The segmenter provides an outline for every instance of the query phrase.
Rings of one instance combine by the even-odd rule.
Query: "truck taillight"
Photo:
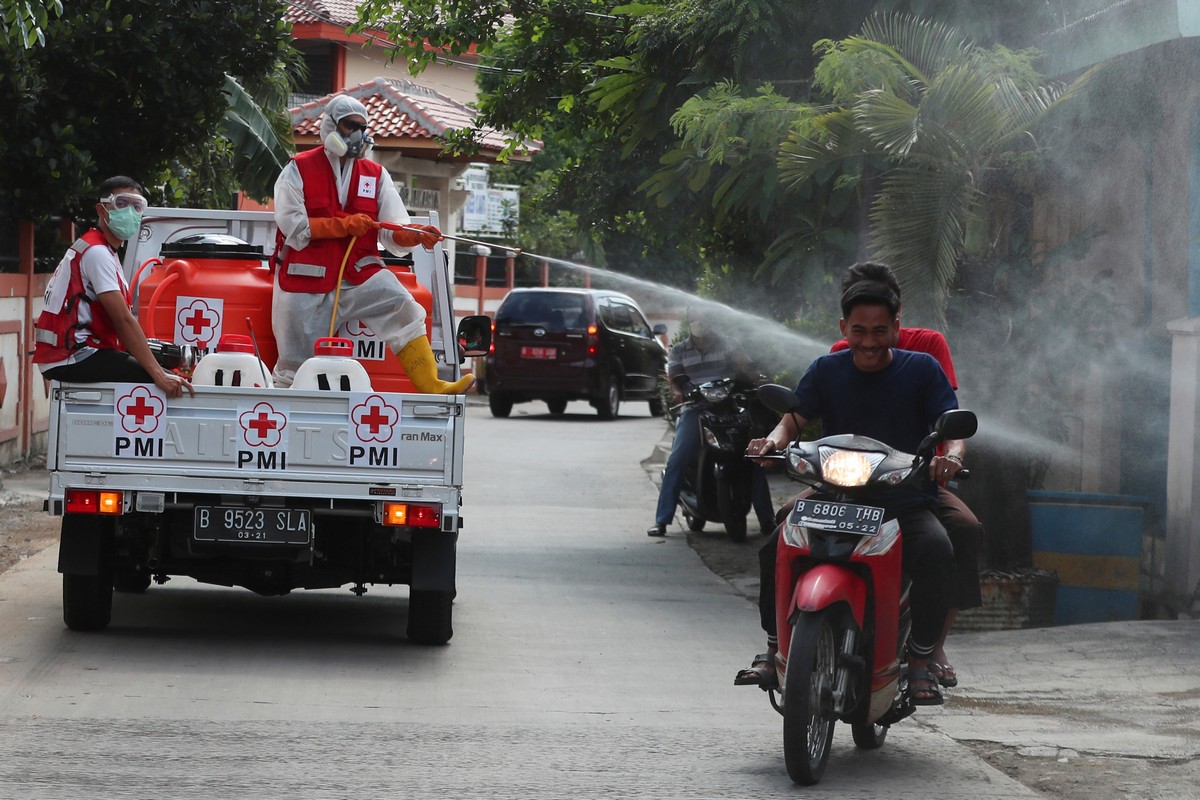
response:
[[[72,489],[66,492],[66,513],[77,514],[89,514],[118,515],[123,513],[123,492],[115,491],[77,490]]]
[[[382,524],[386,526],[402,526],[426,528],[440,528],[441,522],[441,505],[421,505],[415,504],[386,502],[383,508]]]
[[[598,351],[598,325],[592,324],[587,327],[588,340],[587,338],[587,354],[590,356],[595,356]]]
[[[494,317],[490,322],[491,334],[491,340],[489,346],[489,354],[494,355],[496,350],[496,325]]]

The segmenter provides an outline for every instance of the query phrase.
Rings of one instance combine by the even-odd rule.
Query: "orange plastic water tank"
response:
[[[354,358],[362,364],[369,376],[373,390],[379,392],[402,392],[415,393],[415,389],[409,380],[397,356],[389,351],[384,341],[376,336],[370,328],[356,320],[344,320],[339,324],[337,336],[353,341],[354,347]],[[429,289],[419,283],[409,267],[397,264],[389,264],[389,268],[400,280],[417,302],[423,306],[426,312],[426,336],[430,336],[433,312],[432,295]]]
[[[202,234],[164,243],[158,258],[143,264],[135,275],[132,287],[137,296],[137,316],[147,336],[210,351],[224,334],[254,335],[263,362],[272,368],[277,358],[277,348],[271,330],[271,300],[273,282],[262,248],[224,234]]]

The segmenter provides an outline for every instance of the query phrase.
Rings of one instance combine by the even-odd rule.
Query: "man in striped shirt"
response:
[[[723,378],[738,377],[757,383],[759,376],[751,360],[737,341],[720,335],[713,329],[711,316],[702,306],[693,305],[687,311],[688,336],[671,349],[668,359],[668,379],[672,406],[681,404],[688,387]],[[698,408],[689,404],[684,407],[677,419],[671,452],[667,459],[657,505],[654,523],[647,531],[648,536],[663,537],[673,519],[686,470],[694,463],[702,443]],[[755,466],[752,488],[752,503],[761,528],[767,534],[773,529],[773,512],[768,484],[760,468]]]

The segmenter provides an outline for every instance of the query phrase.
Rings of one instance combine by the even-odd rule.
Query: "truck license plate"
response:
[[[884,509],[876,507],[845,503],[806,499],[798,500],[788,518],[788,523],[821,530],[839,531],[870,536],[877,532],[884,517]]]
[[[249,542],[300,545],[307,545],[311,539],[311,512],[306,509],[261,508],[214,506],[197,506],[194,511],[194,538],[199,541],[220,542]]]

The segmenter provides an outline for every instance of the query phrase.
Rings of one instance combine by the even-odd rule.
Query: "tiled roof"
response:
[[[292,24],[306,24],[327,23],[343,27],[349,26],[358,20],[357,10],[360,3],[355,0],[290,0],[284,14],[285,21]]]
[[[448,130],[472,127],[477,116],[471,108],[443,94],[409,80],[378,77],[373,80],[338,92],[356,98],[366,106],[370,117],[370,128],[378,148],[403,146],[397,139],[444,139]],[[317,136],[321,115],[333,95],[291,109],[295,136]],[[495,155],[506,145],[504,133],[485,128],[481,142],[484,153]],[[541,142],[530,142],[527,148],[531,152],[541,151]]]

